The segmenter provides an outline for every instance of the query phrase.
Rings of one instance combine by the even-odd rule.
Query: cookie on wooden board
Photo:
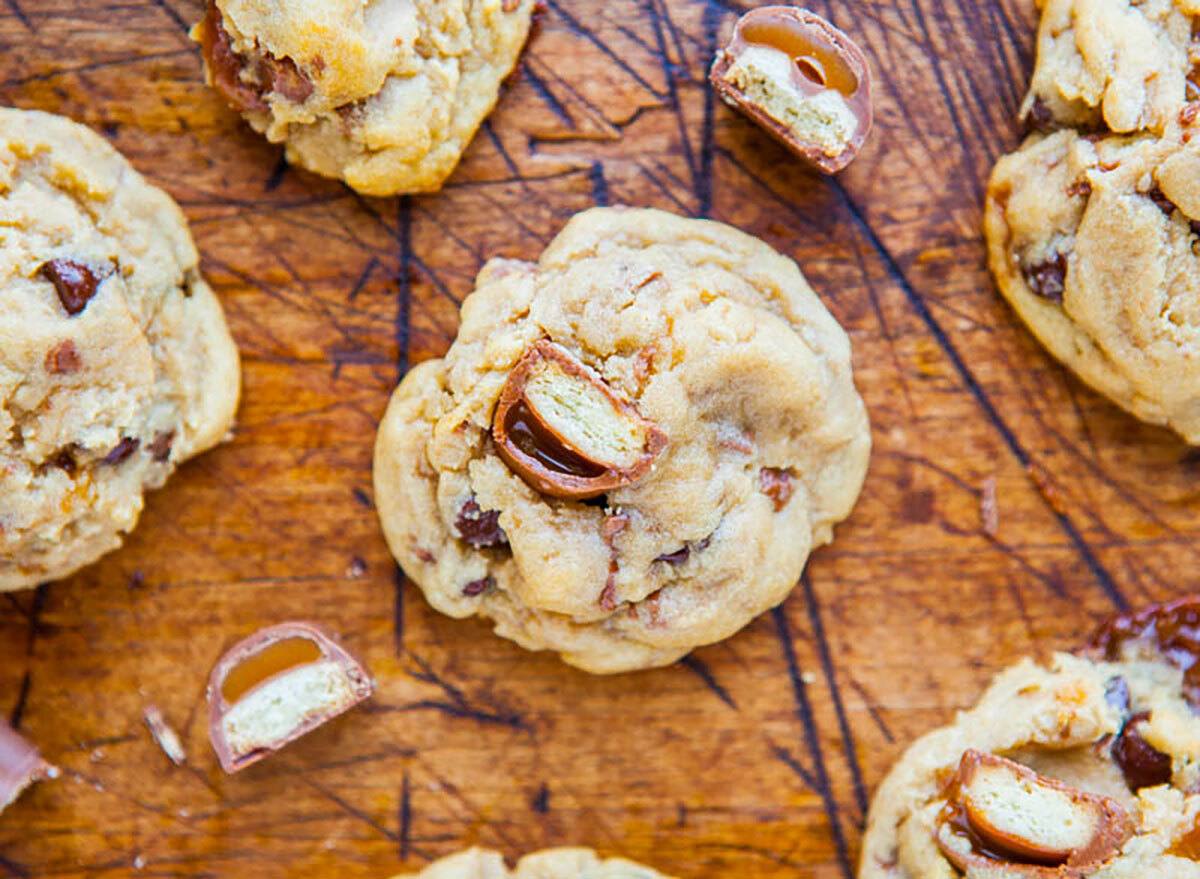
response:
[[[1045,668],[1028,659],[999,674],[975,707],[959,714],[952,724],[921,737],[898,761],[877,791],[868,818],[858,879],[951,879],[961,876],[995,879],[1139,879],[1150,876],[1177,879],[1200,876],[1200,716],[1200,598],[1192,597],[1113,619],[1079,655],[1057,653]]]
[[[649,210],[598,208],[577,215],[534,263],[493,259],[462,306],[461,330],[445,358],[420,364],[400,383],[381,425],[375,453],[376,501],[391,551],[436,609],[455,617],[488,616],[499,633],[529,649],[554,649],[569,663],[600,674],[669,664],[696,647],[728,637],[788,596],[812,549],[832,540],[834,526],[850,513],[865,477],[870,441],[866,411],[852,380],[849,340],[793,263],[762,242],[726,225]]]
[[[496,103],[502,83],[515,66],[529,34],[535,0],[426,0],[420,3],[350,0],[208,0],[207,13],[191,34],[202,46],[208,80],[253,127],[273,142],[285,144],[289,161],[323,175],[341,179],[363,194],[378,195],[437,191],[453,170],[474,133]]]
[[[1200,213],[1200,141],[1177,130],[1163,139],[1153,135],[1088,137],[1066,130],[1044,137],[1036,136],[997,164],[989,185],[985,221],[991,269],[1001,292],[1043,345],[1088,384],[1143,420],[1173,428],[1191,443],[1200,443]]]
[[[1200,7],[1196,0],[1043,0],[1037,39],[1037,62],[1021,115],[1038,127],[1054,124],[1093,130],[1105,129],[1123,133],[1145,131],[1164,134],[1185,102],[1200,97],[1192,72],[1198,58],[1193,36]]]
[[[170,197],[150,184],[98,135],[66,119],[34,111],[0,109],[0,259],[3,263],[0,321],[0,462],[0,591],[24,588],[66,576],[116,547],[137,522],[146,490],[161,486],[180,463],[222,441],[231,427],[239,393],[239,359],[217,299],[200,274],[197,253],[182,212]]]
[[[393,879],[668,879],[650,868],[619,858],[602,858],[588,848],[561,848],[544,850],[521,858],[512,870],[507,867],[501,855],[496,852],[475,848],[437,860],[418,873],[400,875]]]

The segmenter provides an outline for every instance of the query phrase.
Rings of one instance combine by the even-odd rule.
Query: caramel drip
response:
[[[297,636],[278,640],[246,658],[228,672],[221,685],[222,696],[227,705],[233,705],[257,685],[279,673],[303,665],[319,661],[325,657],[319,645],[309,638]]]
[[[530,409],[525,400],[521,398],[506,414],[505,429],[516,448],[551,471],[586,478],[595,478],[607,472],[605,467],[598,465],[569,449],[550,431],[546,429]]]

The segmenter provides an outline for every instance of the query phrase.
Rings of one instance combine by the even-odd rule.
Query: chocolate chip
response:
[[[462,587],[462,595],[472,597],[479,595],[494,585],[494,577],[488,576],[483,578],[469,582]]]
[[[48,352],[44,360],[44,368],[49,374],[62,375],[77,373],[82,367],[82,359],[74,343],[70,340],[65,340]]]
[[[151,455],[153,460],[158,463],[166,463],[169,459],[175,437],[175,431],[167,431],[165,432],[159,432],[147,448]]]
[[[214,86],[234,109],[241,111],[263,112],[269,109],[264,97],[271,92],[281,95],[294,103],[304,103],[313,92],[313,83],[291,58],[274,56],[268,53],[255,60],[234,50],[231,37],[225,28],[222,16],[213,0],[209,0],[207,12],[199,27],[199,40]],[[243,76],[248,68],[250,73],[249,81]]]
[[[1172,761],[1170,756],[1157,750],[1142,737],[1138,729],[1149,717],[1148,713],[1139,713],[1128,720],[1112,746],[1112,755],[1120,767],[1131,790],[1137,793],[1140,789],[1170,783],[1172,776]]]
[[[680,565],[687,561],[691,553],[691,548],[686,545],[681,548],[673,552],[660,555],[653,560],[656,562],[661,562],[673,565]]]
[[[140,440],[135,438],[125,437],[103,459],[104,464],[115,466],[123,462],[131,456],[140,447]]]
[[[1046,132],[1052,130],[1054,121],[1052,113],[1042,98],[1038,96],[1034,100],[1026,119],[1027,128],[1032,131]]]
[[[1192,102],[1185,105],[1179,112],[1178,119],[1181,126],[1187,127],[1193,125],[1196,121],[1198,116],[1200,116],[1200,103]]]
[[[782,511],[787,504],[793,492],[793,477],[788,470],[774,468],[763,468],[759,474],[759,490],[772,500],[775,511]]]
[[[1167,217],[1171,217],[1177,208],[1175,204],[1156,186],[1146,194]]]
[[[1050,301],[1058,303],[1062,303],[1065,286],[1065,279],[1067,272],[1067,257],[1063,254],[1055,254],[1054,257],[1036,265],[1023,268],[1023,273],[1026,281],[1033,292],[1037,295]]]
[[[500,512],[495,510],[482,511],[473,494],[459,510],[455,523],[459,536],[472,547],[480,548],[504,545],[508,543],[507,536],[498,523]]]
[[[1091,645],[1108,661],[1118,661],[1130,652],[1138,658],[1159,659],[1184,671],[1183,695],[1194,711],[1200,712],[1200,596],[1192,596],[1148,608],[1140,612],[1118,615],[1107,622],[1091,640]]]
[[[83,312],[96,292],[101,279],[87,266],[70,260],[56,259],[47,262],[40,267],[39,274],[54,285],[61,304],[71,317]]]
[[[686,544],[682,547],[674,552],[662,554],[654,559],[655,562],[661,562],[673,565],[679,565],[685,563],[693,552],[701,552],[707,548],[712,542],[712,535],[709,536],[693,544]]]
[[[48,465],[63,470],[69,476],[73,478],[76,474],[78,470],[78,466],[75,455],[75,446],[67,446],[56,452],[48,461]]]

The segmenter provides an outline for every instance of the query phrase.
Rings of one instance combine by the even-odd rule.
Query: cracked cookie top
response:
[[[647,210],[604,208],[577,215],[534,264],[496,259],[482,269],[475,292],[464,301],[460,331],[447,356],[412,369],[394,395],[377,440],[375,471],[378,507],[392,552],[436,608],[457,618],[477,614],[492,618],[499,633],[531,649],[556,649],[567,662],[594,672],[614,672],[670,663],[699,645],[723,639],[787,596],[813,547],[831,540],[833,525],[848,515],[864,479],[870,443],[865,408],[852,383],[849,341],[790,260],[730,226]]]
[[[1193,597],[1113,619],[1079,655],[1057,653],[1045,668],[1027,659],[999,675],[976,706],[912,745],[881,784],[869,813],[859,879],[1140,879],[1191,879],[1200,875],[1200,717],[1195,665],[1200,657],[1200,598]]]
[[[205,17],[191,32],[202,47],[208,80],[255,129],[277,143],[285,143],[289,160],[323,175],[340,178],[361,192],[373,195],[436,191],[453,169],[481,121],[493,108],[502,82],[513,69],[529,32],[535,0],[333,0],[317,3],[301,0],[209,0]]]
[[[116,546],[137,521],[145,489],[160,486],[179,463],[219,442],[229,430],[238,398],[239,361],[217,300],[199,273],[198,255],[179,207],[163,192],[149,184],[97,134],[68,120],[38,112],[2,109],[0,115],[0,422],[0,592],[66,576]]]

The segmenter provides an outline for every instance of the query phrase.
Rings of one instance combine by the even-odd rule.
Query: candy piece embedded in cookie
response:
[[[502,856],[496,852],[473,848],[441,859],[427,866],[418,873],[398,876],[393,879],[670,879],[648,867],[618,858],[602,858],[588,848],[560,848],[544,850],[521,858],[513,869],[508,869]]]
[[[36,747],[13,729],[7,722],[0,720],[0,812],[11,805],[31,784],[56,774],[56,770],[42,759]]]
[[[852,380],[849,341],[790,260],[732,227],[648,210],[603,207],[577,215],[533,264],[489,261],[463,306],[459,334],[445,357],[413,368],[394,394],[377,436],[374,471],[378,509],[390,549],[436,609],[455,617],[480,615],[493,620],[497,632],[531,650],[554,649],[570,664],[601,674],[668,664],[698,646],[726,638],[784,598],[797,582],[811,549],[832,539],[833,527],[850,513],[864,478],[870,444],[866,412]]]
[[[307,622],[287,622],[263,629],[237,644],[220,659],[211,673],[208,689],[210,740],[224,770],[230,774],[243,769],[341,714],[370,696],[374,687],[364,668],[322,628]]]
[[[1191,443],[1200,442],[1200,374],[1195,357],[1200,340],[1200,142],[1192,130],[1176,131],[1161,139],[1150,135],[1086,137],[1068,129],[1046,137],[1032,137],[1015,153],[1000,159],[989,182],[985,226],[991,268],[1002,294],[1046,348],[1089,385],[1144,421],[1173,428]]]
[[[342,179],[359,192],[376,195],[437,191],[453,170],[478,127],[496,103],[502,82],[513,70],[530,31],[535,0],[439,0],[399,6],[385,2],[286,0],[208,0],[205,17],[192,29],[192,38],[200,43],[208,81],[252,127],[273,142],[285,144],[289,161],[323,175]]]
[[[737,21],[731,44],[716,55],[709,81],[725,101],[748,116],[806,162],[826,173],[840,171],[854,159],[869,133],[873,122],[870,70],[863,52],[847,35],[816,14],[793,6],[766,6],[749,11]]]
[[[4,232],[0,338],[0,591],[25,588],[67,576],[117,547],[137,523],[146,490],[162,486],[179,464],[227,438],[239,395],[239,359],[218,301],[199,272],[199,257],[181,210],[164,192],[152,186],[99,136],[69,120],[38,112],[2,109],[0,113],[0,214]]]
[[[618,397],[599,376],[559,345],[543,340],[532,344],[509,375],[493,416],[492,435],[498,454],[510,468],[535,489],[548,496],[566,499],[587,499],[633,483],[645,475],[667,442],[666,434],[640,416],[633,406]]]
[[[1027,865],[1031,876],[1059,877],[1061,867],[1091,868],[1109,860],[1133,834],[1134,828],[1126,810],[1117,802],[1107,797],[1090,794],[1043,777],[1016,762],[968,748],[945,795],[947,801],[937,819],[936,843],[945,855],[959,870],[994,867],[997,862],[1008,865]]]
[[[1057,654],[1046,669],[1026,660],[998,675],[977,705],[948,726],[923,736],[901,757],[877,791],[869,815],[858,879],[920,879],[961,876],[1006,879],[1121,879],[1128,877],[1200,875],[1200,868],[1185,851],[1191,844],[1200,810],[1200,722],[1189,701],[1185,673],[1197,660],[1192,634],[1200,599],[1193,598],[1114,619],[1080,655]]]

